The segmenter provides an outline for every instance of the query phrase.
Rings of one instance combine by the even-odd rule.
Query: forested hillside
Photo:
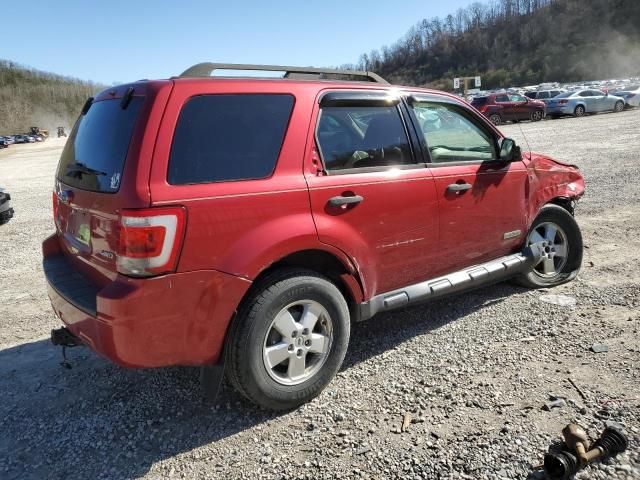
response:
[[[483,75],[483,88],[505,87],[552,81],[575,81],[612,78],[640,74],[640,0],[492,0],[484,3],[476,2],[443,18],[425,18],[412,27],[403,38],[394,44],[361,56],[358,67],[374,71],[395,83],[418,85],[430,84],[439,88],[452,89],[451,78],[458,76]]]
[[[0,135],[27,132],[30,126],[37,126],[47,129],[52,130],[59,126],[70,128],[87,98],[103,87],[94,83],[61,76],[26,68],[12,62],[0,60]]]

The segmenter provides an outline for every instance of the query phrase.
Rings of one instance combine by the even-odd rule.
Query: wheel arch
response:
[[[357,306],[364,301],[364,291],[359,272],[351,260],[342,252],[319,247],[312,247],[287,253],[262,269],[254,278],[252,287],[246,292],[240,303],[244,302],[259,289],[264,280],[279,270],[286,268],[299,268],[313,271],[326,277],[334,283],[344,296],[353,319],[358,311]]]
[[[575,200],[568,197],[555,197],[548,201],[542,208],[547,205],[551,204],[556,205],[561,207],[567,211],[573,216],[575,209]]]

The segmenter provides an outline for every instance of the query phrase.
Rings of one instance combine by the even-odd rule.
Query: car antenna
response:
[[[524,139],[527,144],[527,148],[529,152],[529,159],[531,159],[532,153],[530,146],[530,145],[526,136],[527,135],[525,135],[520,122],[519,121],[518,125]]]

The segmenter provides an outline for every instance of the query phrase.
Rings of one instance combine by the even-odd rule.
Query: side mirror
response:
[[[504,138],[501,145],[500,152],[500,160],[504,162],[510,162],[517,161],[521,160],[521,152],[520,147],[518,147],[513,139],[509,138]]]

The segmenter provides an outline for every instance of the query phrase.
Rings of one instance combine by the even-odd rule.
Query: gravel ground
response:
[[[226,385],[214,406],[200,401],[197,370],[190,367],[132,372],[115,367],[83,348],[70,351],[71,371],[59,366],[60,352],[48,343],[47,333],[58,324],[48,305],[40,263],[40,241],[53,230],[50,210],[52,177],[62,143],[55,138],[43,144],[14,146],[0,153],[0,183],[11,193],[16,215],[0,232],[0,478],[309,478],[543,479],[536,467],[567,422],[579,422],[596,438],[609,420],[624,425],[630,439],[630,449],[616,458],[587,468],[577,479],[640,479],[640,382],[638,366],[640,359],[640,189],[634,179],[640,178],[640,110],[620,113],[506,126],[502,129],[527,149],[524,134],[531,148],[579,165],[587,179],[587,193],[577,211],[586,246],[583,270],[576,281],[549,291],[529,291],[505,283],[419,307],[382,315],[354,327],[345,366],[329,387],[315,401],[285,415],[256,409]],[[551,293],[575,298],[575,305],[559,306],[542,301]],[[564,405],[548,412],[541,408],[552,396],[565,399]],[[593,343],[606,343],[609,352],[592,353]]]

